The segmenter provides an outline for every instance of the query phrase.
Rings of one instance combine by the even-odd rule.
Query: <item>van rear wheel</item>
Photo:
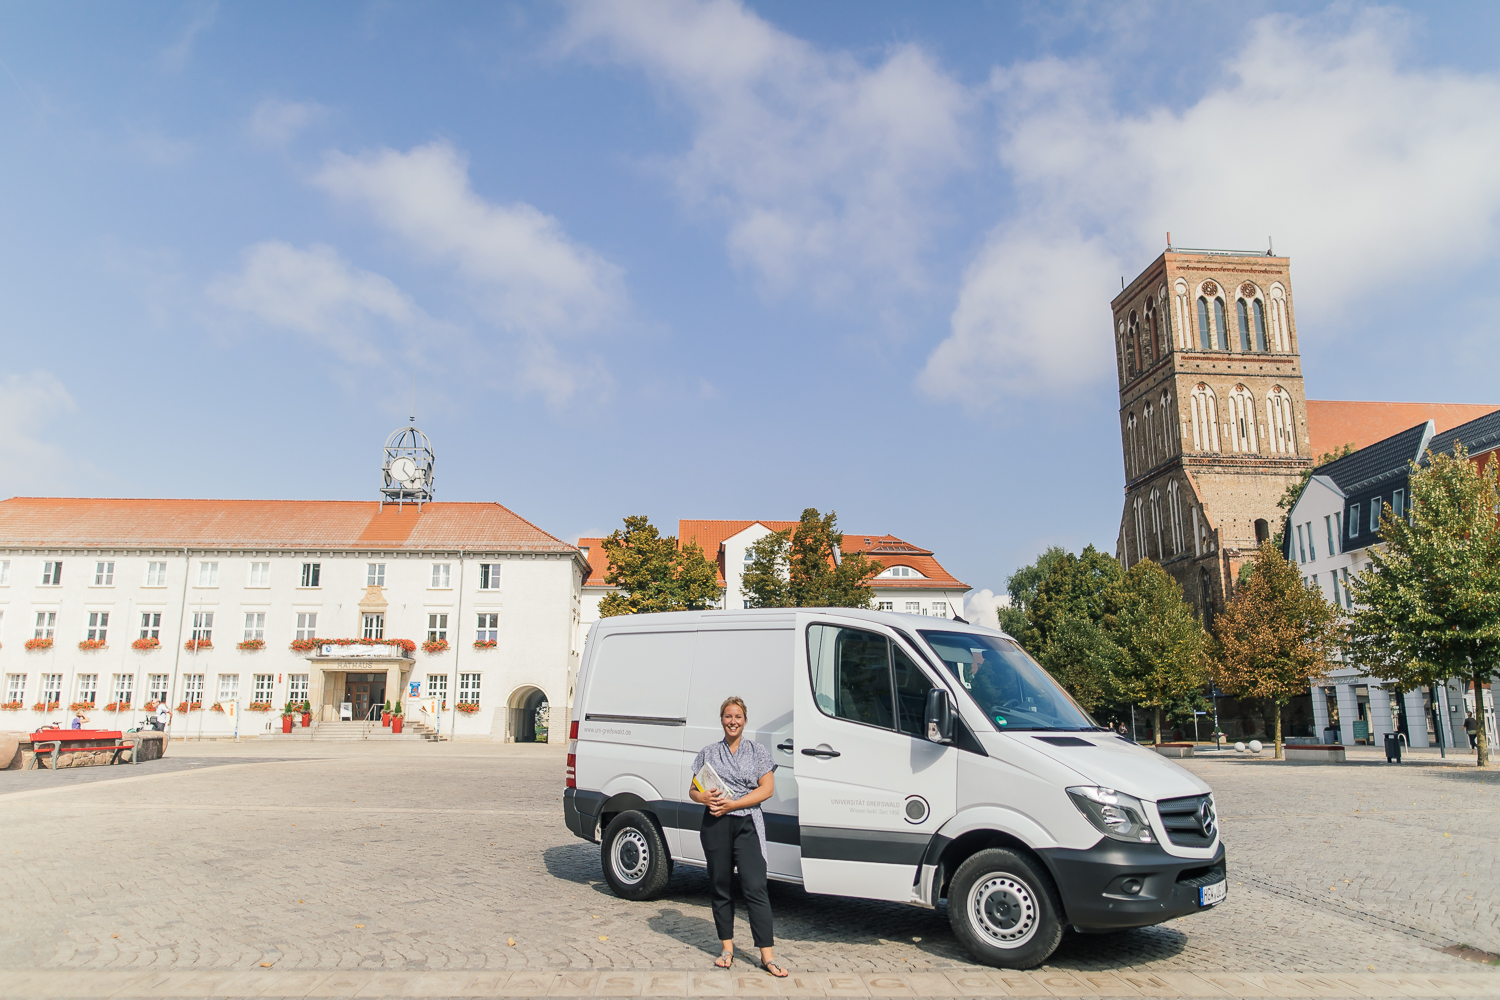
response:
[[[654,822],[643,812],[632,810],[617,815],[609,824],[602,839],[602,865],[606,879],[616,896],[637,901],[653,899],[665,890],[672,874],[672,862],[660,833]]]
[[[978,962],[1004,968],[1027,969],[1039,965],[1053,953],[1062,937],[1061,903],[1052,880],[1039,864],[1019,853],[1004,849],[988,849],[974,854],[961,865],[951,881],[948,894],[949,918],[955,934]]]

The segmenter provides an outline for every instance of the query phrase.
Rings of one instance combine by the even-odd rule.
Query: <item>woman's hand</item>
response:
[[[736,803],[728,798],[721,790],[716,789],[710,793],[707,803],[710,814],[715,817],[719,817],[730,811],[735,807]]]

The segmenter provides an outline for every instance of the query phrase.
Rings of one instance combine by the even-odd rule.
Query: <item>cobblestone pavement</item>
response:
[[[1047,967],[1025,975],[979,970],[957,944],[941,910],[818,896],[773,882],[779,957],[795,970],[795,981],[776,983],[744,966],[752,950],[742,919],[738,973],[719,975],[706,968],[717,951],[702,873],[680,868],[665,898],[644,904],[618,900],[602,882],[597,847],[571,838],[561,823],[562,748],[466,743],[368,749],[354,744],[296,748],[267,742],[175,745],[164,762],[100,769],[109,779],[49,787],[22,787],[0,773],[1,875],[9,904],[0,916],[0,996],[705,995],[940,995],[1375,996],[1500,995],[1500,972],[1436,950],[1461,943],[1500,953],[1496,877],[1500,777],[1455,762],[1310,766],[1231,758],[1186,762],[1216,788],[1231,866],[1230,899],[1217,909],[1154,928],[1102,936],[1068,935]]]

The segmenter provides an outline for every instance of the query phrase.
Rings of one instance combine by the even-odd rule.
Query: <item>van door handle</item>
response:
[[[794,745],[792,741],[788,740],[788,741],[776,745],[776,749],[780,750],[787,753],[791,753],[794,749]]]
[[[804,749],[800,752],[804,755],[812,756],[822,758],[836,758],[842,755],[838,752],[830,749],[825,749],[821,748]]]

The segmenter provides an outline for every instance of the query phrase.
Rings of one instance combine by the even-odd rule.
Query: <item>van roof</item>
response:
[[[608,625],[717,623],[785,620],[796,615],[811,615],[826,614],[869,621],[907,630],[933,627],[991,635],[1007,635],[999,630],[944,618],[846,607],[799,607],[669,612],[618,616],[600,619],[598,625]]]

